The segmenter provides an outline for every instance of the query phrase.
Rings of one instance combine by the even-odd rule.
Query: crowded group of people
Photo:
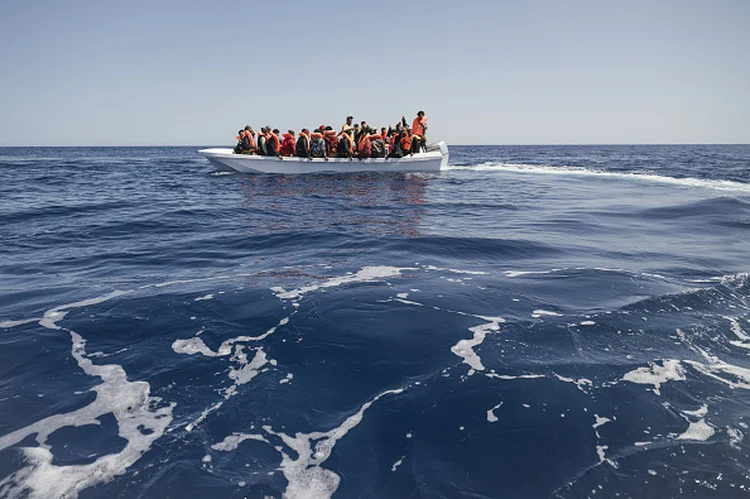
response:
[[[297,135],[293,129],[280,136],[280,130],[263,127],[257,133],[249,125],[238,132],[237,144],[233,151],[238,154],[249,154],[280,157],[293,156],[304,158],[322,158],[326,159],[334,157],[354,159],[379,158],[400,158],[408,155],[426,151],[426,141],[427,119],[424,112],[419,110],[410,127],[404,117],[394,126],[378,129],[369,126],[364,120],[359,124],[353,123],[353,116],[349,116],[339,132],[328,126],[322,125],[311,132],[305,127]]]

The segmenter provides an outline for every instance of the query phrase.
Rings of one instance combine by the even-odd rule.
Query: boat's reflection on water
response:
[[[430,180],[430,175],[407,173],[362,173],[358,174],[260,175],[243,175],[239,181],[245,200],[245,207],[252,213],[251,230],[255,233],[330,231],[342,233],[395,234],[410,236],[419,236],[419,227],[424,208],[426,188]]]

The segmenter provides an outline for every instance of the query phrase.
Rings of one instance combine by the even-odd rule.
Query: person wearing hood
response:
[[[295,132],[289,129],[287,133],[283,134],[281,146],[281,156],[294,156],[296,143],[295,136]]]

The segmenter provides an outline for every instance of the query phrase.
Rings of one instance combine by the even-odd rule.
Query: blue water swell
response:
[[[1,148],[0,157],[0,497],[483,497],[744,497],[748,490],[747,404],[750,385],[750,267],[750,146],[457,146],[451,148],[451,167],[442,173],[264,176],[218,174],[191,148]]]

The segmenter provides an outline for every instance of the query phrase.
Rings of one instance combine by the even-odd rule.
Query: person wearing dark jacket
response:
[[[281,144],[278,135],[280,133],[278,129],[274,129],[274,130],[267,134],[267,152],[269,156],[279,156]]]
[[[296,142],[295,151],[298,157],[308,158],[310,155],[310,133],[307,128],[303,128],[300,133],[298,138]]]

